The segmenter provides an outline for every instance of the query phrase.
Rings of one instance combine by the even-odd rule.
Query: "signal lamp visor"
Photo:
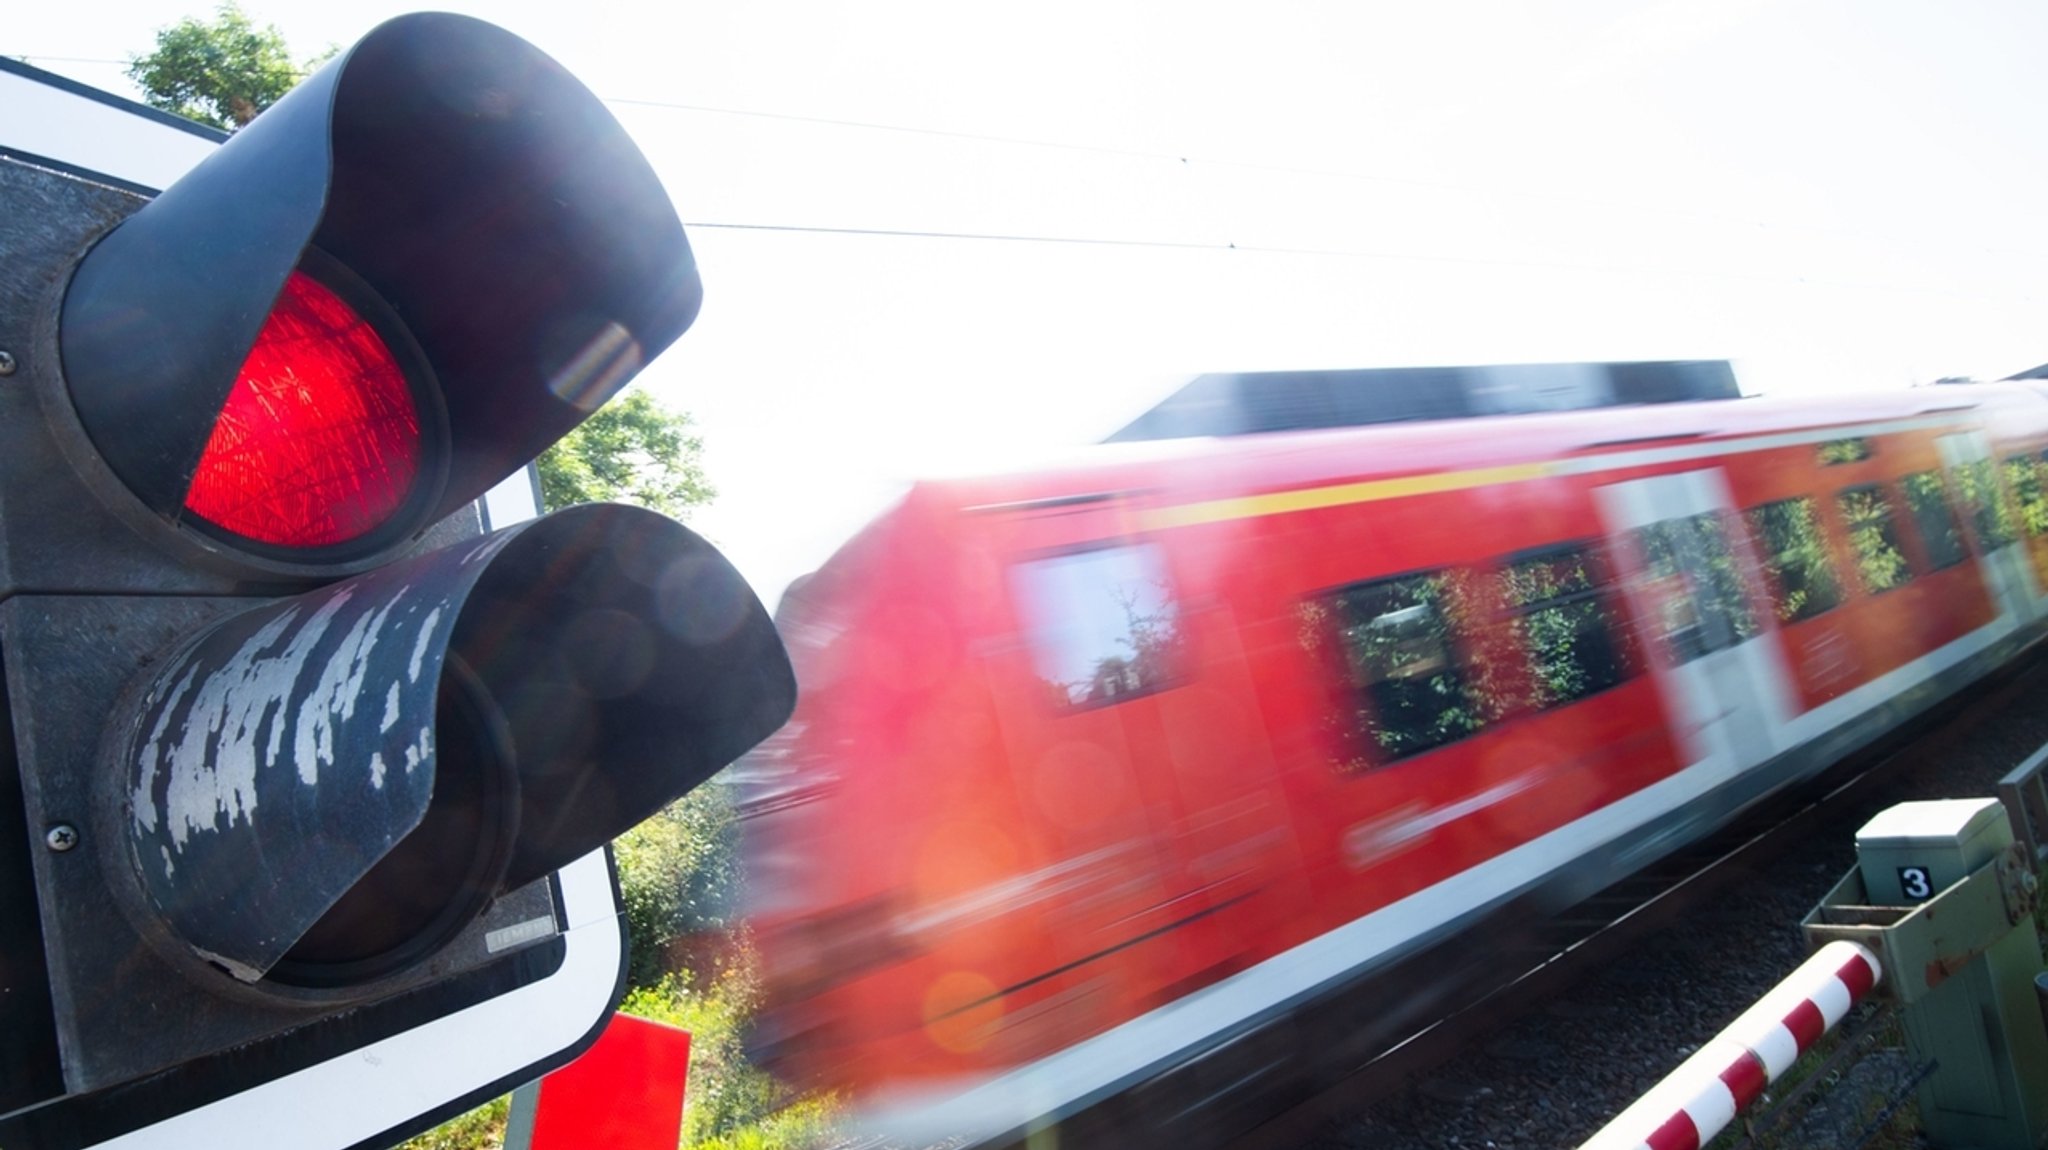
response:
[[[594,503],[221,617],[188,636],[156,665],[111,728],[102,838],[116,850],[130,917],[167,958],[216,985],[221,971],[266,993],[372,996],[449,945],[497,899],[596,849],[723,767],[782,724],[794,706],[794,680],[767,614],[731,565],[681,525],[639,508]]]
[[[303,271],[291,273],[221,409],[185,497],[186,511],[232,537],[283,548],[328,548],[360,540],[386,524],[408,502],[423,465],[422,419],[412,382],[384,335],[340,295]]]

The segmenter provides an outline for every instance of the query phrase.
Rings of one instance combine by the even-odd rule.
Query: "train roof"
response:
[[[1670,361],[1541,363],[1207,374],[1194,379],[1108,438],[1110,442],[1202,436],[1224,436],[1655,404],[1740,399],[1732,364],[1724,360]]]
[[[2012,432],[2048,438],[2048,384],[2003,380],[1841,396],[1763,397],[1256,434],[1111,442],[1078,449],[1033,470],[919,480],[895,507],[864,526],[815,572],[793,583],[783,599],[789,614],[800,617],[844,593],[847,579],[861,580],[916,518],[1073,506],[1168,492],[1176,502],[1226,499],[1325,484],[1499,467],[1684,443],[1742,439],[1777,433],[1840,428],[1850,435],[1859,427],[1996,407]]]
[[[942,510],[981,511],[1171,489],[1177,498],[1237,495],[1327,482],[1495,467],[1689,441],[1715,441],[1806,429],[1843,428],[1997,406],[2048,434],[2048,388],[2025,382],[2000,382],[1839,396],[1807,396],[1661,404],[1213,437],[1113,442],[1084,449],[1046,468],[996,475],[921,481],[905,502]]]

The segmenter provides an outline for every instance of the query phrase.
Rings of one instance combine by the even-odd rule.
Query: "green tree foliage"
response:
[[[1967,462],[1950,470],[1958,499],[1967,511],[1980,544],[1987,549],[1996,549],[2014,543],[2018,528],[2011,498],[1998,480],[1994,465],[1989,458]]]
[[[1841,602],[1841,585],[1822,530],[1815,505],[1811,497],[1797,497],[1756,507],[1746,513],[1752,533],[1762,543],[1764,562],[1774,598],[1774,607],[1780,622],[1798,621],[1834,608]]]
[[[746,1063],[741,1046],[746,1025],[755,1008],[758,991],[752,972],[756,963],[745,957],[723,971],[706,978],[683,974],[665,976],[655,984],[630,991],[621,1006],[622,1012],[676,1026],[691,1033],[690,1073],[680,1145],[705,1150],[778,1150],[785,1147],[831,1144],[834,1100],[822,1097],[794,1097],[768,1074]]]
[[[1828,441],[1821,444],[1817,451],[1817,460],[1822,467],[1861,462],[1872,457],[1872,448],[1868,439],[1858,437]]]
[[[1626,669],[1610,635],[1610,622],[1589,552],[1572,548],[1512,564],[1502,574],[1501,584],[1507,606],[1517,613],[1510,628],[1520,648],[1527,653],[1533,675],[1531,705],[1540,709],[1562,705],[1612,687],[1626,676]]]
[[[1066,703],[1104,700],[1135,691],[1153,691],[1169,685],[1174,676],[1184,672],[1183,639],[1170,588],[1160,581],[1142,587],[1130,585],[1110,590],[1125,615],[1125,633],[1112,641],[1126,652],[1097,657],[1088,680],[1058,687]]]
[[[126,74],[141,87],[147,104],[229,132],[245,126],[338,51],[332,47],[320,55],[295,64],[281,33],[273,24],[258,28],[233,0],[219,6],[211,22],[189,17],[157,33],[155,51],[130,59]]]
[[[2018,503],[2017,516],[2026,533],[2031,536],[2048,535],[2048,497],[2044,497],[2039,464],[2031,457],[2017,456],[2006,460],[2004,466],[2007,479]]]
[[[1838,495],[1837,504],[1848,530],[1851,543],[1856,555],[1859,578],[1870,593],[1881,593],[1903,585],[1911,579],[1911,571],[1900,547],[1890,505],[1882,488],[1873,485],[1845,490]]]
[[[1643,560],[1645,582],[1657,590],[1660,618],[1657,624],[1675,657],[1682,662],[1747,641],[1759,634],[1759,626],[1748,603],[1745,583],[1719,514],[1710,512],[1682,518],[1664,520],[1635,529],[1634,536]]]
[[[544,507],[551,510],[582,503],[608,501],[631,503],[679,518],[714,499],[716,493],[702,468],[702,439],[693,433],[690,415],[667,407],[647,393],[636,389],[610,401],[537,459]]]
[[[400,1144],[397,1150],[494,1150],[504,1144],[509,1118],[510,1098],[507,1094]]]
[[[1938,473],[1930,471],[1906,475],[1904,482],[1908,508],[1918,528],[1931,566],[1939,570],[1961,562],[1969,556],[1961,528],[1948,501],[1945,487]]]
[[[1459,573],[1439,572],[1362,585],[1340,592],[1332,601],[1342,622],[1337,634],[1353,680],[1372,709],[1357,714],[1357,727],[1369,732],[1386,758],[1401,758],[1437,747],[1479,730],[1492,717],[1485,713],[1491,693],[1473,690],[1459,670],[1453,635],[1471,630],[1465,624],[1472,597],[1453,587]]]
[[[724,955],[678,953],[694,941],[716,949],[733,924],[741,878],[735,814],[725,786],[715,781],[699,787],[613,842],[631,945],[628,962],[628,985],[638,988],[654,987],[674,965],[714,967]]]

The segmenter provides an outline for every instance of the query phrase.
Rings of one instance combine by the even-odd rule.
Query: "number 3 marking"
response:
[[[1907,898],[1918,900],[1927,899],[1932,893],[1931,883],[1928,869],[1923,866],[1899,867],[1898,872],[1901,887]]]

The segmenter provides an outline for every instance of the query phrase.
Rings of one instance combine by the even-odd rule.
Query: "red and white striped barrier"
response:
[[[1878,958],[1861,944],[1836,940],[1823,948],[1651,1090],[1582,1145],[1581,1150],[1696,1150],[1721,1130],[1878,983],[1882,974]]]

